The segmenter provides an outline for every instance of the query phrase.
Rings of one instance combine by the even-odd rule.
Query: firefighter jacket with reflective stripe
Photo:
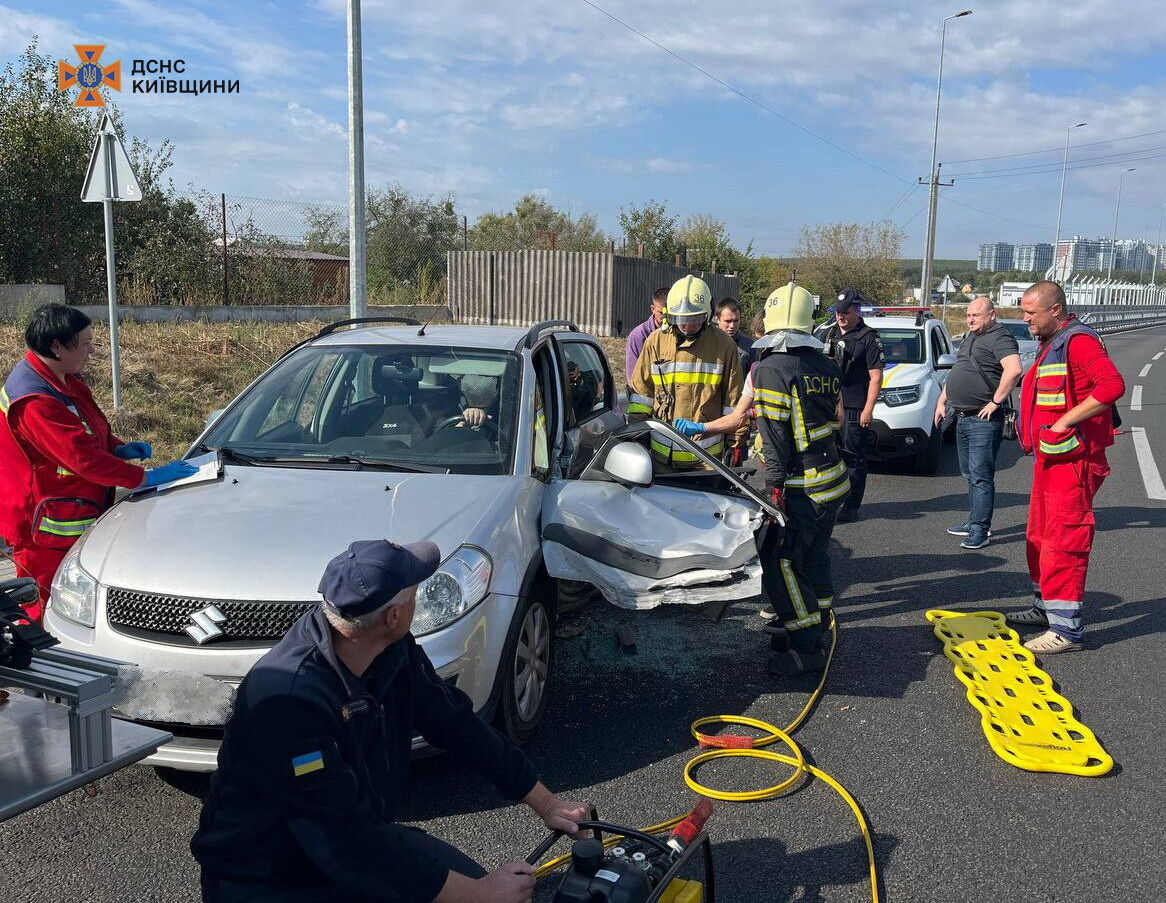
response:
[[[15,367],[0,391],[0,494],[0,533],[15,544],[41,540],[66,548],[110,504],[112,486],[131,488],[141,485],[144,469],[117,458],[112,452],[120,443],[82,378],[68,375],[62,384],[36,355],[30,352]]]
[[[822,353],[812,348],[794,348],[786,351],[766,353],[753,370],[754,402],[764,453],[766,486],[770,488],[782,488],[787,492],[802,492],[819,505],[840,498],[850,490],[845,464],[841,458],[835,435],[840,426],[836,418],[842,383],[840,368]]]
[[[678,417],[704,423],[731,413],[741,394],[743,382],[737,345],[723,331],[707,324],[695,337],[686,337],[675,327],[657,330],[648,336],[629,381],[628,420],[640,420],[653,417],[669,424]],[[651,450],[656,459],[673,466],[695,466],[700,462],[693,453],[672,447],[670,440],[653,434]],[[693,440],[715,457],[723,452],[723,436],[717,435]]]
[[[1114,425],[1112,408],[1077,424],[1071,430],[1055,432],[1049,429],[1061,416],[1091,395],[1100,403],[1112,405],[1125,393],[1124,381],[1106,351],[1100,335],[1071,316],[1067,323],[1045,343],[1036,360],[1023,379],[1017,436],[1027,454],[1041,451],[1043,457],[1062,460],[1101,453],[1113,443]]]

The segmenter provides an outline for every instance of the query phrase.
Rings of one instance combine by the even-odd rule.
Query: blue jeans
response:
[[[956,428],[956,442],[961,474],[967,479],[970,512],[969,521],[972,525],[990,529],[994,506],[995,491],[994,480],[997,454],[1002,440],[1002,419],[995,417],[985,421],[971,414],[958,416]]]

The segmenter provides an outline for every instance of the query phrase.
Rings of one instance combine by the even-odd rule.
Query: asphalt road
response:
[[[939,476],[919,477],[887,469],[873,474],[862,521],[836,530],[841,636],[825,699],[796,737],[815,764],[840,780],[860,800],[872,823],[885,900],[922,902],[1166,900],[1162,847],[1166,765],[1161,746],[1166,618],[1160,566],[1166,550],[1166,502],[1149,499],[1129,433],[1109,452],[1113,473],[1099,495],[1087,612],[1090,629],[1088,651],[1045,659],[1045,667],[1119,764],[1109,776],[1097,779],[1020,771],[996,758],[923,616],[932,607],[971,610],[1019,605],[1028,592],[1023,535],[1031,464],[1007,444],[1001,455],[994,540],[980,552],[963,551],[944,528],[964,519],[966,491],[949,444]],[[695,798],[682,786],[681,769],[693,752],[687,724],[704,714],[745,713],[783,725],[800,709],[811,686],[803,682],[780,683],[766,676],[756,600],[735,603],[719,622],[689,608],[627,616],[596,602],[561,621],[584,631],[561,641],[550,711],[529,752],[553,789],[594,802],[605,819],[635,825],[652,824],[691,806]],[[186,850],[199,810],[203,781],[133,768],[101,781],[94,796],[81,790],[0,826],[0,901],[181,901],[196,900],[196,870]],[[717,886],[722,901],[869,901],[865,856],[850,811],[828,787],[813,781],[789,797],[760,804],[719,804],[709,828],[716,842]],[[407,819],[452,841],[489,866],[525,856],[543,834],[525,809],[508,806],[453,760],[443,757],[417,763]],[[1141,411],[1123,408],[1126,425],[1143,427],[1166,472],[1166,359],[1151,361],[1166,345],[1166,328],[1114,336],[1108,343],[1130,385],[1143,385]],[[708,781],[740,788],[774,783],[785,775],[764,766],[731,764],[702,773]],[[624,619],[637,626],[637,654],[617,652],[611,630]]]

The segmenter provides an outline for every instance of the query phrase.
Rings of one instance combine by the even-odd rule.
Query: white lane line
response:
[[[1148,364],[1139,372],[1139,378],[1145,378],[1148,374],[1153,364]]]
[[[1136,385],[1133,389],[1130,406],[1130,411],[1141,411],[1142,407],[1142,395],[1143,387],[1140,385]]]
[[[1156,361],[1161,358],[1166,351],[1160,351],[1153,356],[1152,361]]]
[[[1144,428],[1140,427],[1132,427],[1131,432],[1138,461],[1147,495],[1150,499],[1166,501],[1166,487],[1154,459]]]

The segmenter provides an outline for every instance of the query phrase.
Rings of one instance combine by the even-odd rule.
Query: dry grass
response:
[[[153,443],[156,463],[178,457],[203,428],[207,414],[222,407],[272,363],[286,348],[318,331],[324,323],[142,324],[127,321],[120,327],[122,410],[113,412],[109,359],[109,334],[104,324],[94,323],[97,348],[85,371],[97,400],[110,419],[116,434],[126,440],[142,439]],[[0,326],[0,368],[5,376],[24,352],[23,329],[5,323]]]

